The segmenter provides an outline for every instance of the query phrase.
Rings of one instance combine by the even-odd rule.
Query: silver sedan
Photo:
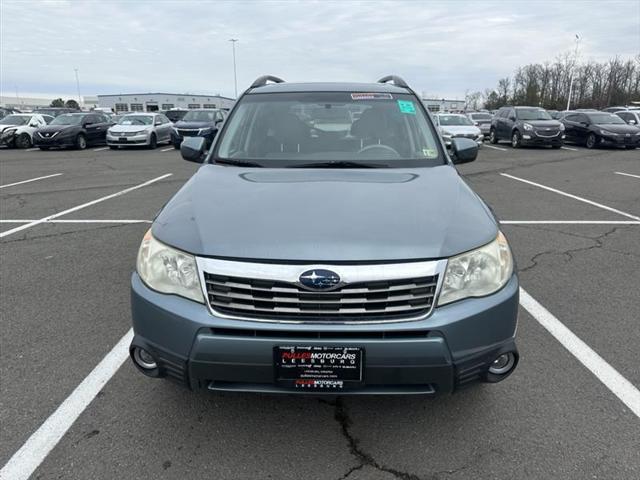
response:
[[[125,115],[114,125],[108,129],[106,137],[107,145],[112,149],[116,149],[121,146],[144,146],[153,150],[160,143],[170,143],[172,123],[164,114],[148,112],[150,113],[139,112]]]

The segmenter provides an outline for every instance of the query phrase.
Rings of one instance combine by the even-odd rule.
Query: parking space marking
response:
[[[521,221],[505,220],[499,222],[502,224],[515,224],[513,225],[522,224],[556,224],[560,225],[569,224],[600,225],[640,225],[640,221],[600,221],[566,220],[547,220],[525,221]]]
[[[96,204],[125,194],[130,192],[147,186],[173,175],[172,173],[167,173],[143,183],[120,191],[74,207],[26,224],[21,225],[12,229],[0,233],[0,238],[7,236],[48,221],[67,214],[77,211]]]
[[[165,152],[173,150],[175,150],[175,148],[173,147],[170,148],[162,149],[161,152]]]
[[[632,177],[640,179],[640,175],[636,175],[622,172],[613,172],[616,174],[626,176]]]
[[[561,149],[573,151],[579,151],[579,149],[563,146],[562,145]]]
[[[22,184],[28,183],[40,180],[54,177],[59,176],[64,174],[60,173],[57,173],[51,175],[43,176],[30,179],[9,184],[3,185],[0,186],[0,189],[9,187]]]
[[[99,149],[93,149],[94,153],[95,152],[103,151],[109,149],[108,145],[107,147],[97,148]]]
[[[500,173],[500,175],[525,183],[550,191],[585,203],[622,215],[635,220],[640,221],[640,217],[596,202],[547,186],[505,173]]]
[[[489,148],[501,151],[507,151],[507,149],[490,145],[488,145],[484,144],[483,147]]]
[[[53,219],[42,222],[43,223],[107,223],[124,224],[147,223],[152,223],[152,220],[121,219],[86,219],[88,220],[80,219]],[[0,219],[0,224],[5,223],[9,224],[12,223],[30,223],[38,220],[14,219]]]
[[[122,365],[128,356],[128,349],[133,336],[133,331],[131,328],[101,361],[64,401],[27,440],[21,447],[9,460],[0,471],[0,480],[27,480],[48,455],[91,402]]]
[[[26,152],[38,151],[39,149],[37,146],[36,148],[31,148],[23,150]]]
[[[543,306],[527,293],[524,289],[520,287],[520,304],[535,319],[575,357],[588,369],[640,419],[640,391],[600,356],[570,330]]]

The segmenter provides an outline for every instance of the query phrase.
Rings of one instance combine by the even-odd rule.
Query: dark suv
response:
[[[473,139],[453,137],[449,154],[420,98],[399,77],[388,76],[375,83],[288,83],[271,76],[258,78],[238,100],[207,155],[205,137],[186,137],[180,149],[184,159],[202,164],[192,178],[166,203],[143,238],[130,284],[134,338],[129,350],[134,364],[149,377],[165,377],[194,389],[244,392],[356,394],[426,394],[449,393],[478,381],[496,382],[508,377],[519,359],[515,342],[519,290],[511,250],[490,209],[460,176],[453,164],[474,161],[479,148]]]
[[[489,137],[491,143],[496,144],[502,140],[509,140],[513,148],[517,148],[527,145],[549,145],[555,148],[560,148],[564,142],[564,127],[561,122],[552,118],[546,110],[538,107],[528,107],[522,106],[516,107],[506,106],[499,109],[492,119]]]
[[[210,146],[227,113],[220,109],[195,109],[187,112],[181,119],[174,123],[171,136],[173,145],[176,149],[180,148],[183,139],[186,137],[196,136],[205,138],[207,146]]]

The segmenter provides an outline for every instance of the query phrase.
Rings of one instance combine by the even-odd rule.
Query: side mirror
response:
[[[583,122],[585,121],[579,123],[581,124],[581,125],[586,127],[589,126],[589,122]]]
[[[186,137],[182,142],[180,148],[181,154],[184,160],[197,163],[202,163],[206,145],[206,141],[204,137]]]
[[[514,121],[516,120],[516,117],[512,115],[508,117],[509,120]]]
[[[156,120],[154,123],[155,127],[156,126],[162,125],[162,122],[160,120]]]
[[[82,123],[83,128],[84,127],[90,126],[94,123],[90,121],[86,121]]]
[[[631,119],[628,123],[632,125],[636,125],[637,121],[636,123],[636,120]]]
[[[478,150],[478,146],[475,141],[467,138],[452,138],[451,149],[450,155],[454,164],[467,163],[473,161],[477,158]]]

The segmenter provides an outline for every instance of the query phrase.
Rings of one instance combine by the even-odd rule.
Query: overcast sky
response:
[[[237,38],[238,90],[242,91],[259,75],[270,73],[291,81],[374,81],[386,74],[394,73],[404,77],[418,92],[450,98],[463,97],[465,92],[494,87],[499,78],[511,74],[517,66],[533,62],[545,62],[573,48],[575,32],[582,36],[581,59],[605,60],[617,55],[628,59],[640,53],[640,0],[610,1],[473,1],[315,1],[251,2],[197,1],[26,1],[0,0],[1,41],[0,78],[2,95],[27,96],[34,93],[76,96],[74,68],[78,67],[82,95],[153,92],[222,94],[233,97],[233,71],[230,38]]]

